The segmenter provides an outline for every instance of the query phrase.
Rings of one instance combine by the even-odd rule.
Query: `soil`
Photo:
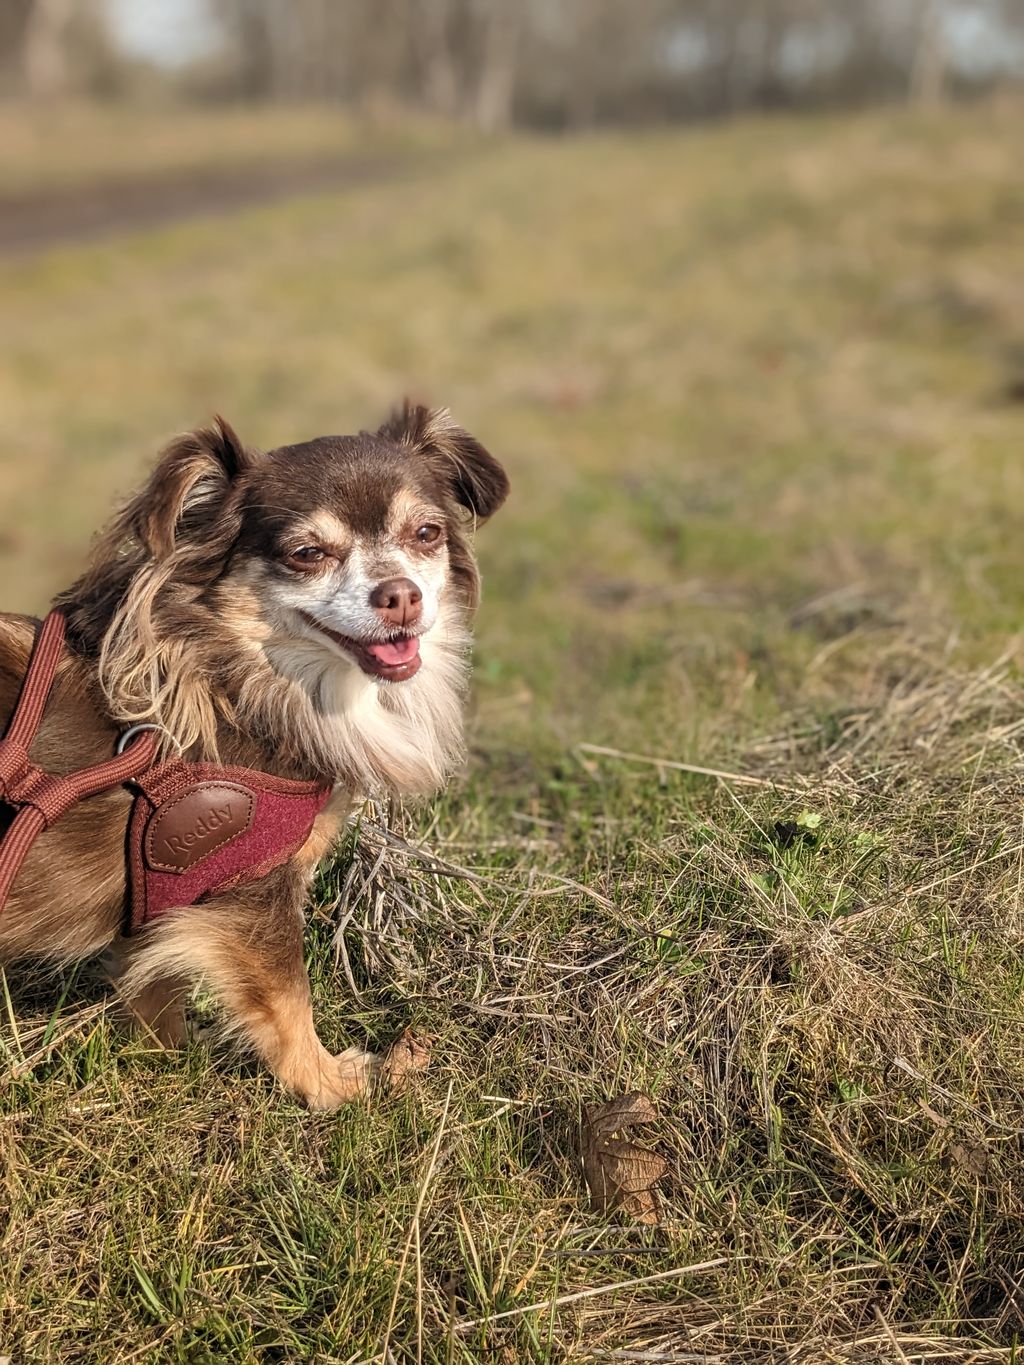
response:
[[[0,194],[0,255],[27,255],[59,243],[97,239],[127,230],[151,228],[190,218],[224,214],[310,192],[336,190],[389,179],[415,170],[413,159],[397,155],[390,157],[348,157],[314,161],[287,161],[109,180],[86,185],[8,196]]]

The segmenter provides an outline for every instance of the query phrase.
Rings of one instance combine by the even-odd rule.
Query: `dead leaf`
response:
[[[657,1116],[652,1101],[639,1091],[597,1105],[585,1106],[581,1130],[581,1142],[584,1174],[595,1210],[601,1212],[621,1212],[641,1223],[654,1224],[660,1222],[660,1204],[654,1186],[668,1171],[668,1163],[657,1153],[618,1135],[629,1128],[653,1121]]]
[[[949,1128],[949,1122],[939,1114],[923,1099],[919,1099],[918,1103],[923,1112],[935,1126],[941,1130]]]
[[[408,1027],[389,1047],[383,1058],[380,1069],[380,1076],[386,1087],[394,1093],[402,1093],[407,1089],[412,1077],[426,1069],[430,1062],[433,1039],[426,1035],[418,1036]]]
[[[949,1145],[948,1151],[950,1158],[962,1169],[969,1174],[979,1178],[984,1177],[988,1171],[989,1163],[989,1151],[983,1142],[966,1143],[954,1142]]]
[[[595,1136],[608,1135],[630,1127],[655,1121],[657,1113],[650,1099],[641,1092],[632,1092],[599,1104],[584,1106],[584,1122]]]

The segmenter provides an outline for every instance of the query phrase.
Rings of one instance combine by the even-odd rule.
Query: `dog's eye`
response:
[[[295,567],[304,568],[312,566],[322,561],[326,556],[324,551],[318,547],[306,546],[293,551],[289,556],[289,560]]]
[[[440,539],[442,532],[441,527],[436,524],[424,524],[417,529],[416,534],[417,541],[424,544],[431,544],[435,543]]]

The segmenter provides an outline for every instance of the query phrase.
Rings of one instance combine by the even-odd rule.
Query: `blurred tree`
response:
[[[453,42],[453,30],[456,20],[456,6],[452,0],[420,0],[419,4],[409,5],[409,31],[419,70],[420,85],[427,107],[444,116],[454,116],[459,112],[460,94],[460,82]]]
[[[68,84],[68,57],[66,45],[66,32],[73,14],[74,0],[32,0],[26,18],[23,35],[23,73],[26,90],[33,99],[51,99],[66,93]]]
[[[252,100],[333,100],[364,111],[400,106],[460,120],[488,133],[517,120],[551,126],[580,126],[642,119],[716,116],[745,109],[911,98],[924,104],[1015,76],[1024,79],[1024,0],[599,0],[205,0],[223,36],[219,52],[179,79],[183,92]],[[82,74],[101,50],[103,0],[0,0],[0,79],[44,97],[82,86]],[[104,87],[116,90],[108,42]],[[92,14],[92,39],[82,16]]]
[[[479,57],[473,105],[473,117],[476,125],[482,132],[494,132],[507,127],[512,121],[514,91],[522,30],[525,18],[525,5],[501,0],[478,0],[470,20],[479,30]]]
[[[20,83],[23,65],[24,36],[32,6],[32,0],[0,0],[0,76],[6,89]]]
[[[104,0],[0,0],[0,92],[25,94],[37,101],[48,101],[70,94],[114,94],[122,85],[117,76],[130,65],[111,39]]]
[[[920,104],[934,106],[941,102],[944,94],[946,69],[945,8],[941,0],[920,0],[917,39],[910,71],[910,87],[912,98]]]

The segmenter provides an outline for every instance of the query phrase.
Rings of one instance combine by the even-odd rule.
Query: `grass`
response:
[[[338,109],[295,106],[279,109],[270,117],[258,108],[223,109],[214,113],[198,108],[166,108],[156,104],[126,111],[117,105],[61,104],[27,109],[21,104],[0,105],[0,178],[3,203],[27,196],[52,195],[166,178],[215,176],[222,169],[230,172],[298,162],[314,164],[354,153],[393,150],[397,146],[426,146],[443,137],[441,129],[393,119],[370,126],[350,118]]]
[[[515,498],[479,539],[485,577],[469,771],[428,809],[393,816],[402,845],[379,866],[380,828],[356,836],[319,882],[309,944],[318,1016],[327,1041],[385,1044],[407,1024],[435,1037],[432,1065],[405,1095],[329,1116],[310,1116],[205,1035],[179,1059],[125,1037],[89,968],[54,982],[11,973],[5,996],[0,1348],[18,1361],[562,1361],[1011,1362],[1024,1329],[1024,949],[1019,630],[1024,598],[1015,514],[1022,498],[1019,107],[934,115],[753,123],[709,131],[501,144],[395,181],[0,264],[6,326],[0,407],[5,603],[36,611],[73,570],[113,494],[130,486],[159,437],[221,409],[249,441],[265,445],[370,423],[406,388],[444,401],[510,465]],[[579,1106],[633,1089],[652,1095],[660,1120],[642,1136],[670,1161],[659,1228],[612,1223],[590,1211],[578,1164]],[[672,763],[733,773],[718,781]]]

